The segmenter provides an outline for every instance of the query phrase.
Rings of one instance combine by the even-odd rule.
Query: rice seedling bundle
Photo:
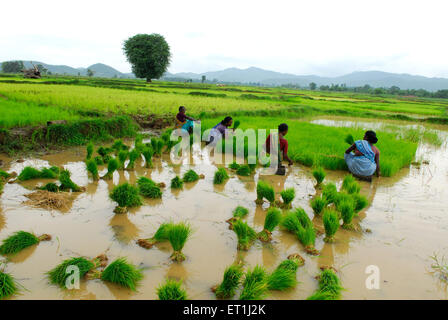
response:
[[[322,270],[319,278],[319,288],[312,296],[308,297],[308,300],[336,300],[340,299],[341,295],[341,291],[344,289],[341,284],[339,278],[335,272],[331,268],[327,268]]]
[[[275,201],[275,193],[273,187],[271,186],[266,182],[259,180],[257,184],[257,197],[256,202],[257,204],[261,204],[263,203],[263,199],[266,198],[270,203],[274,203]]]
[[[223,281],[214,290],[216,297],[220,299],[225,299],[232,298],[235,294],[235,292],[239,285],[242,277],[244,273],[243,270],[243,266],[240,264],[234,264],[227,267],[224,272]]]
[[[101,274],[101,280],[113,283],[129,289],[135,292],[139,282],[143,277],[143,272],[135,266],[131,264],[124,258],[118,258],[107,266]]]
[[[135,147],[133,150],[129,152],[129,160],[130,160],[126,168],[127,170],[131,170],[134,169],[135,165],[135,161],[141,156],[140,150],[139,152]]]
[[[90,160],[93,154],[94,148],[94,146],[92,142],[89,142],[87,145],[86,149],[87,153],[86,156],[86,160]]]
[[[101,156],[97,156],[93,158],[95,159],[94,160],[97,165],[103,165],[104,163],[104,161],[102,157]]]
[[[53,179],[57,178],[58,174],[60,174],[60,170],[58,167],[54,166],[53,166],[49,168],[43,168],[41,171],[41,173],[40,178]]]
[[[174,261],[181,262],[185,260],[185,255],[181,252],[186,242],[191,235],[192,234],[192,230],[189,224],[183,223],[179,223],[173,225],[168,228],[168,239],[172,246],[174,251],[170,258]]]
[[[0,300],[2,300],[8,298],[12,296],[18,292],[18,288],[16,284],[15,280],[11,275],[0,270]]]
[[[182,281],[177,281],[173,279],[167,279],[165,283],[157,288],[157,293],[159,300],[187,300],[187,295],[186,291],[182,288],[181,289],[182,283]]]
[[[142,153],[145,159],[145,167],[148,168],[152,168],[153,166],[152,159],[153,155],[153,151],[151,147],[145,147],[142,149]]]
[[[119,152],[125,150],[129,149],[128,148],[123,142],[121,139],[116,139],[111,147],[112,150],[114,150],[116,155],[118,155]]]
[[[248,157],[248,161],[247,159],[248,164],[248,168],[249,167],[251,172],[254,172],[256,168],[257,164],[257,157],[253,155],[249,156]]]
[[[137,242],[138,245],[144,248],[149,249],[154,245],[161,242],[168,241],[169,239],[169,229],[174,225],[171,221],[166,223],[162,223],[157,230],[152,238],[146,239],[139,239]]]
[[[318,251],[314,248],[316,234],[313,226],[305,226],[307,227],[300,226],[296,234],[299,240],[303,245],[305,249],[305,250],[308,254],[317,255]]]
[[[229,166],[230,169],[234,170],[238,170],[238,169],[240,166],[238,163],[234,162],[232,162]]]
[[[97,153],[102,157],[106,156],[108,154],[108,150],[105,148],[101,146],[101,148],[100,146],[97,150]]]
[[[242,300],[261,300],[265,298],[268,292],[268,275],[265,269],[261,266],[257,265],[252,269],[247,271],[243,283],[243,289],[241,292],[239,299]]]
[[[107,173],[102,177],[100,178],[105,179],[109,180],[112,179],[113,175],[114,172],[118,169],[119,165],[118,160],[114,158],[111,158],[108,162]]]
[[[342,187],[342,188],[346,190],[349,185],[355,182],[356,182],[356,181],[352,174],[348,174],[350,175],[346,175],[343,180]]]
[[[114,187],[112,191],[109,196],[113,200],[118,203],[118,208],[114,211],[118,213],[124,211],[128,207],[134,207],[139,206],[143,203],[139,195],[139,190],[137,187],[133,186],[128,183],[124,183],[115,187]]]
[[[234,124],[233,129],[237,129],[240,125],[241,123],[239,120],[235,120]]]
[[[233,213],[233,217],[240,218],[244,218],[249,212],[250,211],[246,208],[241,206],[237,206],[234,210]]]
[[[355,213],[357,213],[364,209],[364,208],[368,206],[368,201],[366,197],[357,193],[351,195],[355,203]]]
[[[344,188],[347,193],[352,194],[359,193],[361,188],[358,182],[354,181],[353,182],[349,184]]]
[[[188,183],[189,182],[193,182],[199,180],[199,176],[194,170],[190,169],[185,173],[183,177],[183,181]]]
[[[225,180],[229,179],[229,177],[225,168],[220,168],[215,172],[214,179],[214,184],[222,184]]]
[[[328,183],[323,187],[322,196],[327,200],[328,204],[330,204],[334,202],[336,198],[338,193],[336,185],[333,183]]]
[[[38,237],[31,233],[23,231],[18,231],[14,233],[14,234],[3,240],[0,246],[0,254],[5,255],[16,254],[26,248],[39,243],[41,241],[47,241],[51,240],[51,236],[45,234],[39,237]]]
[[[250,176],[250,175],[252,171],[249,165],[245,164],[244,164],[240,166],[236,169],[236,174],[242,176]]]
[[[352,135],[350,134],[348,134],[345,138],[345,140],[344,141],[349,144],[352,145],[356,142],[355,141]]]
[[[295,273],[299,267],[304,265],[305,263],[305,261],[303,257],[302,257],[298,254],[292,254],[288,256],[286,260],[282,261],[279,265],[278,268],[283,268],[291,271]]]
[[[88,272],[96,267],[95,263],[83,257],[75,257],[63,261],[63,262],[47,273],[49,280],[51,284],[57,285],[62,288],[66,288],[66,282],[68,278],[71,274],[71,272],[67,272],[67,268],[71,266],[76,266],[79,270],[79,275],[82,279]]]
[[[99,180],[98,169],[97,165],[95,161],[96,160],[91,159],[87,161],[86,166],[86,167],[88,171],[92,176],[93,180],[95,181]]]
[[[278,290],[283,291],[295,287],[298,283],[296,279],[296,271],[298,267],[294,270],[290,264],[296,263],[290,260],[285,260],[269,275],[267,281],[269,290]],[[288,267],[285,265],[288,264]]]
[[[286,208],[291,208],[291,204],[295,197],[295,189],[293,188],[289,188],[284,190],[280,192],[280,194],[283,201],[283,207]]]
[[[297,233],[297,232],[301,226],[301,224],[297,216],[294,212],[290,211],[286,213],[286,214],[283,218],[280,224],[284,228],[288,231],[294,233],[294,234]]]
[[[183,183],[182,179],[178,176],[174,177],[171,181],[171,188],[174,189],[181,189],[183,187]]]
[[[267,212],[264,224],[264,229],[258,234],[258,238],[262,241],[267,242],[272,240],[272,233],[273,231],[278,225],[282,219],[282,214],[280,210],[276,208],[270,208]]]
[[[10,176],[11,175],[6,172],[0,169],[0,181],[2,180],[4,181],[10,177]]]
[[[57,167],[48,168],[44,168],[41,170],[28,166],[26,166],[21,172],[18,177],[18,180],[23,181],[44,178],[53,179],[57,178],[58,172],[55,172]]]
[[[74,192],[80,192],[83,190],[78,185],[71,180],[70,175],[70,171],[66,170],[62,170],[59,176],[60,185],[59,189],[62,190],[71,190]]]
[[[312,200],[311,201],[311,206],[313,210],[316,215],[320,215],[325,207],[327,206],[327,199],[322,196],[318,196],[320,197],[317,197]]]
[[[316,181],[318,186],[324,181],[326,174],[322,167],[319,167],[314,170],[313,171],[312,173]]]
[[[233,222],[233,231],[236,233],[238,240],[237,250],[248,250],[255,239],[257,235],[255,231],[245,222],[239,219]]]
[[[336,197],[334,202],[335,206],[338,211],[342,211],[340,207],[342,203],[350,203],[355,209],[355,201],[351,194],[350,194],[343,192],[339,192]]]
[[[137,184],[139,191],[140,194],[145,197],[154,199],[161,198],[163,193],[162,192],[160,187],[153,181],[152,180],[145,177],[141,177],[137,180]]]
[[[129,152],[125,150],[122,150],[118,152],[119,168],[119,169],[123,170],[125,167],[125,163],[129,155]]]
[[[38,188],[40,190],[45,190],[51,192],[55,192],[53,193],[59,192],[59,187],[56,183],[50,182],[46,184],[45,185]]]
[[[164,141],[160,139],[155,138],[151,138],[150,143],[155,156],[161,156],[163,147],[164,147]]]
[[[135,139],[134,141],[134,145],[135,149],[136,149],[141,153],[145,146],[143,143],[143,135],[141,134],[137,134]]]
[[[338,214],[335,210],[329,209],[325,209],[323,213],[323,222],[325,230],[326,236],[324,239],[325,242],[333,242],[334,240],[334,236],[339,227],[339,218]]]

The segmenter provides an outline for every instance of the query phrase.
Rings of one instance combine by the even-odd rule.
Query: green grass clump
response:
[[[213,183],[216,184],[222,184],[225,180],[229,179],[229,177],[225,168],[220,168],[215,172],[214,179]]]
[[[59,192],[59,187],[56,183],[50,182],[42,186],[37,189],[44,190],[51,192]]]
[[[131,170],[134,169],[135,165],[135,162],[141,155],[140,151],[135,148],[133,150],[129,152],[129,160],[130,160],[126,168],[127,170]]]
[[[183,181],[188,183],[189,182],[194,182],[198,180],[199,180],[199,176],[194,170],[190,169],[185,173],[183,177]]]
[[[51,284],[57,285],[62,288],[66,288],[66,280],[71,274],[70,272],[66,273],[68,266],[74,266],[78,267],[79,271],[80,278],[84,277],[91,269],[95,268],[95,264],[91,261],[87,260],[86,258],[80,257],[76,257],[69,259],[65,260],[55,268],[51,270],[47,273],[49,280]]]
[[[241,279],[244,273],[243,268],[241,264],[234,264],[227,267],[224,272],[223,281],[216,288],[215,293],[217,298],[221,299],[225,299],[232,298],[235,294],[235,292],[241,281]]]
[[[240,166],[238,163],[234,162],[230,164],[229,167],[229,168],[233,170],[237,170],[241,167]]]
[[[334,240],[334,236],[339,227],[339,216],[338,214],[335,210],[331,209],[325,209],[323,213],[323,222],[325,230],[326,236],[324,239],[325,242],[333,242]]]
[[[99,180],[98,169],[97,165],[95,161],[96,160],[91,159],[87,161],[86,165],[87,171],[91,174],[94,181],[95,181]]]
[[[327,199],[322,196],[312,199],[310,204],[313,210],[316,215],[320,215],[325,207],[327,206]]]
[[[41,170],[28,166],[21,171],[21,172],[18,177],[18,181],[23,181],[35,179],[39,179],[44,178],[53,179],[57,178],[58,174],[58,172],[56,172],[57,167],[45,168]]]
[[[246,208],[241,206],[237,206],[234,210],[233,213],[233,217],[240,218],[244,218],[249,212],[250,211]]]
[[[326,176],[326,173],[322,167],[319,167],[315,169],[312,173],[317,183],[317,185],[320,185],[324,180]]]
[[[354,209],[357,214],[359,212],[368,206],[368,202],[367,198],[363,195],[358,194],[360,193],[356,193],[351,195],[355,203],[355,209]]]
[[[183,187],[183,183],[182,179],[178,176],[174,177],[171,181],[171,188],[174,189],[181,189]]]
[[[257,183],[257,189],[256,187],[257,195],[256,204],[261,204],[263,203],[263,199],[266,198],[270,203],[274,203],[275,201],[275,193],[273,187],[266,182],[259,180]]]
[[[129,155],[129,152],[126,150],[122,150],[118,152],[119,169],[124,170],[125,166],[125,163]]]
[[[272,240],[272,233],[274,229],[278,226],[282,219],[282,214],[280,210],[276,208],[270,208],[267,212],[265,219],[264,225],[264,229],[258,234],[258,239],[265,242]]]
[[[145,160],[145,167],[148,168],[152,168],[153,166],[152,158],[153,156],[153,152],[152,148],[147,146],[142,149],[142,153]]]
[[[327,200],[328,204],[330,204],[334,202],[336,198],[338,193],[336,185],[333,183],[328,183],[323,187],[322,196]]]
[[[28,232],[22,231],[18,231],[12,235],[2,241],[2,245],[0,247],[0,254],[4,255],[15,254],[21,251],[26,248],[39,243],[40,242],[39,238],[32,234]]]
[[[86,160],[90,160],[93,154],[94,150],[94,146],[92,142],[89,142],[87,145],[86,149],[87,153],[86,156]]]
[[[341,212],[341,216],[343,221],[342,228],[352,230],[353,228],[352,222],[354,215],[354,208],[355,204],[354,201],[344,201],[339,204],[338,210]]]
[[[128,183],[124,183],[115,187],[114,187],[112,191],[109,196],[113,200],[118,203],[118,206],[122,208],[133,207],[139,206],[143,203],[139,195],[139,190],[137,187],[133,186]]]
[[[242,300],[261,300],[265,298],[268,292],[268,275],[265,269],[261,266],[257,265],[252,269],[247,271],[243,283],[243,289],[241,292],[239,299]]]
[[[62,170],[59,176],[60,185],[59,189],[62,190],[70,190],[74,192],[80,192],[81,190],[81,188],[75,183],[71,180],[70,176],[71,174],[69,173],[71,172],[66,169]]]
[[[142,271],[133,265],[127,262],[126,258],[118,258],[106,267],[101,274],[101,280],[113,283],[129,289],[135,292],[139,282],[143,277]]]
[[[336,300],[340,299],[341,295],[341,291],[344,290],[340,282],[340,280],[336,273],[331,269],[323,269],[319,277],[319,289],[311,296],[306,299],[309,300]]]
[[[160,285],[157,289],[157,293],[159,300],[187,300],[187,294],[185,290],[181,288],[182,284],[182,281],[177,281],[173,279],[167,279],[165,283],[166,284]]]
[[[118,169],[119,165],[118,160],[114,158],[111,158],[108,162],[107,172],[102,178],[102,179],[106,179],[108,180],[113,178],[113,173]]]
[[[291,206],[291,204],[295,197],[295,189],[293,188],[290,188],[283,190],[280,194],[283,201],[283,207],[288,208],[292,207]]]
[[[154,199],[161,198],[163,193],[158,185],[153,181],[152,180],[145,177],[141,177],[137,180],[137,184],[139,191],[140,194],[145,197]]]
[[[138,245],[144,248],[149,249],[154,245],[161,242],[168,241],[169,239],[169,230],[174,224],[171,222],[166,222],[161,224],[155,233],[152,238],[146,239],[139,239],[137,242]]]
[[[242,176],[250,176],[250,175],[252,171],[249,165],[245,164],[239,166],[236,171],[236,174]]]
[[[238,240],[237,250],[248,250],[250,247],[253,241],[256,237],[256,232],[245,222],[239,219],[233,222],[233,231],[236,233]]]
[[[168,239],[172,246],[174,251],[170,258],[174,261],[181,262],[185,260],[185,255],[181,252],[186,242],[191,235],[192,234],[192,230],[189,224],[183,223],[179,223],[173,225],[168,228]]]
[[[296,279],[296,272],[289,268],[285,268],[285,264],[278,266],[269,276],[267,281],[269,290],[278,290],[283,291],[295,287],[298,283]],[[284,260],[287,261],[291,262],[291,260]]]
[[[12,296],[18,292],[18,288],[13,277],[11,275],[0,270],[0,300],[2,300],[8,298]]]

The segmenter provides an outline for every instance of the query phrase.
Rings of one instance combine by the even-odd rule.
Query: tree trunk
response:
[[[147,78],[146,81],[147,83],[151,83],[152,82],[150,78]]]

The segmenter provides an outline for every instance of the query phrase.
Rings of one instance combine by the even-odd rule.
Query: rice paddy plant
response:
[[[316,234],[313,226],[305,226],[307,227],[300,226],[296,234],[299,240],[302,244],[304,247],[306,252],[313,255],[317,255],[318,251],[314,248]]]
[[[276,226],[277,227],[282,219],[282,214],[280,210],[276,208],[270,208],[267,212],[265,219],[264,226],[263,230],[259,233],[258,232],[258,237],[261,241],[268,242],[272,240],[272,233]]]
[[[334,202],[336,199],[338,193],[337,188],[335,184],[330,182],[324,185],[322,193],[322,196],[327,200],[328,204],[334,203]]]
[[[138,245],[144,248],[149,249],[154,245],[161,242],[168,241],[169,239],[169,230],[174,224],[171,222],[166,222],[161,224],[155,233],[152,238],[146,239],[139,239],[137,242]]]
[[[153,137],[150,141],[152,149],[154,153],[154,155],[160,157],[162,153],[162,150],[164,146],[164,142],[162,139],[158,139]]]
[[[127,170],[131,170],[134,169],[135,165],[135,161],[141,156],[140,150],[139,152],[135,147],[133,150],[129,152],[129,162],[126,168]]]
[[[125,213],[127,207],[134,207],[139,206],[143,203],[139,194],[139,190],[137,187],[133,186],[126,182],[113,188],[112,192],[109,195],[111,199],[118,203],[118,206],[114,212],[119,213],[124,211]]]
[[[26,166],[21,172],[18,177],[19,182],[20,181],[24,181],[28,180],[44,178],[53,179],[57,178],[58,173],[57,173],[53,167],[49,169],[50,168],[44,168],[41,170],[28,166]]]
[[[198,180],[199,180],[199,176],[194,170],[190,169],[185,173],[183,177],[183,181],[188,183],[190,182],[194,182]]]
[[[237,236],[238,242],[237,249],[240,250],[248,250],[255,239],[257,235],[255,231],[245,222],[239,219],[233,222],[233,230]]]
[[[344,179],[343,181],[342,188],[350,194],[359,193],[359,192],[361,188],[357,181],[355,179],[352,175],[347,175]]]
[[[107,266],[101,274],[101,280],[113,283],[129,289],[135,292],[139,282],[143,277],[142,271],[135,266],[131,264],[124,258],[118,258]]]
[[[355,209],[355,201],[351,194],[350,194],[343,192],[339,192],[336,197],[335,201],[334,202],[335,206],[338,211],[342,211],[340,207],[343,202],[350,203]]]
[[[326,176],[326,172],[324,171],[322,167],[317,167],[319,168],[314,169],[312,173],[317,183],[317,186],[320,186],[322,182],[323,182]]]
[[[145,177],[141,177],[137,180],[137,184],[139,191],[140,194],[145,197],[154,199],[161,198],[163,193],[158,185],[153,181],[152,180]]]
[[[118,160],[114,158],[111,158],[108,162],[107,173],[101,178],[109,180],[113,178],[113,173],[118,169],[119,165]]]
[[[229,177],[225,168],[220,168],[215,172],[214,179],[214,184],[222,184],[225,180],[229,179]]]
[[[86,149],[87,153],[86,156],[86,160],[90,160],[93,154],[94,150],[94,146],[92,142],[89,142],[87,145]]]
[[[125,166],[125,163],[129,155],[129,152],[126,150],[120,150],[118,153],[119,169],[124,170]]]
[[[256,204],[261,204],[263,203],[263,199],[266,198],[270,203],[274,203],[275,201],[275,193],[273,187],[266,182],[259,180],[257,184],[257,189],[256,187],[257,195]]]
[[[232,162],[229,166],[230,169],[234,170],[238,170],[238,169],[240,166],[238,163],[234,162]]]
[[[243,283],[243,288],[240,295],[239,300],[261,300],[265,298],[268,292],[268,275],[265,269],[261,266],[257,265],[252,269],[247,271]]]
[[[352,174],[348,174],[350,175],[346,175],[343,180],[342,187],[342,188],[346,190],[349,186],[351,184],[355,182],[356,182],[356,181]]]
[[[63,261],[63,262],[47,273],[49,280],[51,284],[57,285],[62,288],[66,288],[66,282],[72,273],[69,271],[66,269],[71,266],[76,266],[79,270],[79,275],[82,279],[88,272],[96,267],[95,263],[83,257],[75,257]]]
[[[182,179],[178,176],[174,177],[171,181],[171,188],[174,189],[181,189],[183,187],[183,183]]]
[[[344,289],[341,284],[340,280],[335,271],[329,268],[325,268],[327,269],[322,270],[319,278],[319,288],[312,296],[308,297],[308,300],[336,300],[340,299],[341,295],[341,291]]]
[[[12,296],[18,292],[18,288],[16,284],[15,280],[11,275],[0,270],[0,300],[6,299]]]
[[[60,185],[59,189],[62,190],[70,190],[74,192],[78,192],[82,191],[81,187],[80,187],[75,183],[71,180],[70,175],[71,175],[69,170],[65,169],[63,170],[62,170],[59,176]]]
[[[173,279],[167,279],[165,283],[157,288],[157,293],[159,300],[187,300],[187,295],[186,291],[182,288],[181,289],[182,283],[182,281],[177,281]]]
[[[288,231],[293,233],[296,234],[301,226],[301,224],[297,216],[294,212],[290,211],[284,215],[284,216],[280,224],[280,225]]]
[[[95,181],[99,180],[98,169],[97,165],[94,159],[89,159],[86,164],[86,167],[88,171],[92,176],[93,180]]]
[[[316,215],[320,215],[325,207],[327,206],[327,199],[322,196],[320,196],[313,199],[310,204],[315,214]]]
[[[51,240],[51,236],[45,234],[39,237],[38,237],[31,233],[23,231],[18,231],[14,233],[14,234],[3,240],[0,246],[0,254],[5,255],[12,255],[16,254],[26,248],[39,243],[41,241],[47,241]]]
[[[296,272],[289,268],[285,268],[285,264],[280,264],[268,277],[267,282],[269,290],[276,290],[283,291],[294,287],[297,285]],[[286,260],[283,262],[288,261],[288,264],[292,261]]]
[[[294,212],[296,215],[299,221],[304,228],[311,227],[314,225],[303,208],[297,208]]]
[[[50,182],[46,184],[45,185],[38,188],[40,190],[45,190],[51,192],[55,192],[53,193],[59,192],[59,187],[56,183]]]
[[[240,166],[236,169],[236,174],[242,176],[250,176],[250,175],[252,171],[249,165],[245,164],[244,164]]]
[[[244,275],[243,268],[242,264],[234,264],[227,267],[224,272],[223,281],[218,285],[214,291],[217,298],[220,299],[225,299],[232,298],[235,294],[235,292],[239,285],[241,281],[242,276]]]
[[[168,228],[168,239],[172,246],[174,251],[170,258],[174,261],[181,262],[185,260],[185,255],[181,252],[186,242],[191,235],[192,234],[192,230],[189,224],[183,223],[179,223],[173,225]]]
[[[103,165],[104,163],[104,161],[102,157],[101,156],[97,156],[93,158],[95,159],[94,160],[97,165]]]
[[[358,193],[354,193],[356,194],[351,194],[351,196],[353,199],[355,203],[355,213],[357,213],[359,212],[368,206],[368,201],[366,197],[365,196]]]
[[[295,197],[295,189],[293,188],[290,188],[283,190],[280,194],[283,201],[283,207],[287,209],[290,208],[291,208],[291,204]]]
[[[152,168],[153,166],[152,158],[153,156],[153,151],[151,147],[145,147],[142,149],[142,153],[145,159],[145,167],[148,168]]]
[[[233,213],[233,217],[238,218],[244,218],[249,212],[250,211],[246,208],[241,206],[237,206],[234,210]]]
[[[128,148],[123,142],[121,139],[116,139],[111,147],[111,149],[115,151],[115,155],[118,155],[119,152],[125,150],[129,149]]]
[[[338,212],[332,209],[325,209],[323,213],[323,222],[325,230],[326,236],[324,239],[325,242],[334,242],[334,236],[339,227],[339,217]]]

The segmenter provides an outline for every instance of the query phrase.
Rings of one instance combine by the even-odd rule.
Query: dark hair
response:
[[[186,108],[184,106],[180,106],[179,109],[180,112],[183,108],[184,109]]]
[[[231,120],[233,120],[233,118],[229,116],[226,116],[221,122],[221,124],[225,125],[226,124]]]
[[[371,130],[367,130],[369,131],[366,131],[365,136],[365,141],[366,139],[369,143],[373,144],[377,143],[378,139],[375,132]]]
[[[285,123],[283,123],[278,126],[278,131],[280,132],[284,132],[288,130],[288,125]]]

